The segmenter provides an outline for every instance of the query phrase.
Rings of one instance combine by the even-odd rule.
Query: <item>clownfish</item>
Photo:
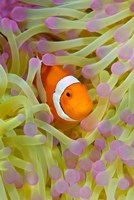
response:
[[[41,78],[42,84],[46,92],[46,96],[47,102],[54,117],[54,119],[64,123],[73,123],[81,121],[84,118],[88,115],[92,108],[92,102],[86,88],[84,84],[81,83],[78,79],[73,76],[72,76],[70,72],[64,69],[57,66],[47,66],[43,64],[42,64],[40,72],[40,76]]]

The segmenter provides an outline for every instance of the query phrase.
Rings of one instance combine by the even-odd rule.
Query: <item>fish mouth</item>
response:
[[[80,109],[80,112],[84,114],[85,112],[85,115],[88,115],[90,112],[92,108],[93,107],[89,104],[85,104],[81,106],[80,105],[79,111]]]
[[[64,108],[60,103],[60,105],[65,114],[71,118],[72,119],[77,121],[81,121],[83,119],[88,116],[92,108],[92,101],[91,103],[81,104],[83,105],[79,104],[78,104],[74,107],[73,107],[70,105],[68,105],[68,111],[65,109]]]
[[[76,120],[80,121],[86,117],[88,116],[92,109],[92,104],[86,104],[82,105],[78,105],[74,110],[74,108],[70,108],[72,112],[69,114],[71,114],[71,118],[75,119]]]

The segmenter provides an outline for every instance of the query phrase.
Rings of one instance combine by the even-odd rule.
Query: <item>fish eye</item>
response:
[[[72,91],[70,89],[66,89],[65,93],[64,94],[67,99],[70,99],[72,96]]]
[[[71,95],[68,91],[66,94],[67,97],[71,97]]]

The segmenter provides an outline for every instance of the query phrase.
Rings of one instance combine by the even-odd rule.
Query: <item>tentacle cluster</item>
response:
[[[133,199],[134,193],[133,177],[134,177],[134,102],[133,98],[134,84],[134,25],[134,2],[130,0],[78,0],[74,1],[68,0],[22,0],[18,2],[17,0],[3,0],[0,6],[0,117],[0,191],[1,199],[21,200],[25,199],[38,200],[52,199],[55,200],[76,199],[105,200],[128,200]],[[40,88],[42,103],[38,102],[38,90],[34,87],[33,82],[35,76],[39,77],[40,72],[41,62],[47,65],[57,65],[67,69],[82,82],[86,85],[93,102],[93,109],[91,113],[88,117],[81,121],[80,125],[73,127],[64,127],[63,132],[58,125],[55,127],[51,125],[53,118],[49,107],[46,102],[45,91]],[[42,60],[38,59],[38,54],[42,54]]]

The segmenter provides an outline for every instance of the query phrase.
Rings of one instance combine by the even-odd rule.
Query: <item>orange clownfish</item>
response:
[[[43,86],[44,87],[46,92],[47,104],[48,104],[55,119],[64,123],[72,122],[76,122],[80,121],[88,115],[92,108],[92,102],[89,96],[85,86],[84,84],[80,83],[80,81],[73,76],[72,77],[71,73],[64,69],[57,66],[46,66],[42,64],[40,75]]]

